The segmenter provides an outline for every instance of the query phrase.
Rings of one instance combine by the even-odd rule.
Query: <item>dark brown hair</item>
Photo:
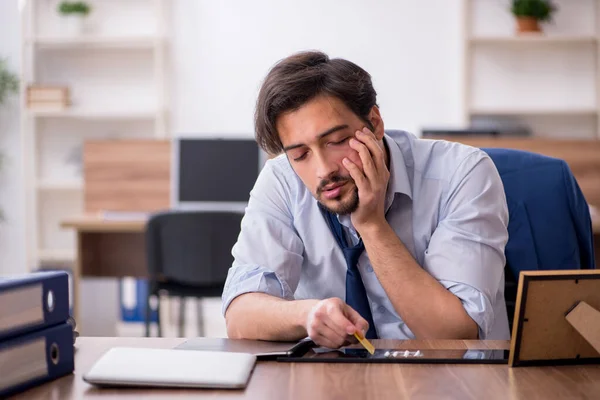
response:
[[[325,94],[337,97],[353,112],[370,126],[367,118],[373,106],[376,106],[376,92],[373,87],[370,74],[357,65],[344,59],[330,59],[325,53],[314,51],[294,54],[280,61],[270,70],[263,83],[258,96],[255,113],[255,134],[258,145],[268,153],[274,155],[282,152],[283,147],[276,128],[276,120],[283,113],[296,110],[306,103],[319,95]]]

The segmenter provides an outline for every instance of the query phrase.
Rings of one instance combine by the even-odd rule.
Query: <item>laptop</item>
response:
[[[290,357],[296,355],[303,354],[310,348],[315,346],[314,342],[308,338],[294,342],[283,342],[240,339],[230,339],[216,338],[198,337],[189,339],[175,348],[180,350],[212,351],[242,353],[247,353],[255,355],[258,360],[265,360],[276,359],[280,357]]]
[[[256,362],[256,356],[252,354],[185,350],[139,348],[115,347],[104,353],[101,357],[83,377],[84,381],[97,386],[133,386],[237,389],[246,387]]]

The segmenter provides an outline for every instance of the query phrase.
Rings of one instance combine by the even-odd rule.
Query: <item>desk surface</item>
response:
[[[61,224],[61,228],[72,228],[79,232],[143,232],[145,228],[146,219],[140,218],[122,219],[124,218],[114,219],[108,219],[92,214],[71,218],[64,220]]]
[[[443,398],[530,399],[596,398],[600,392],[600,365],[577,366],[510,368],[506,365],[358,364],[329,364],[258,362],[246,390],[162,389],[99,389],[89,385],[82,380],[82,376],[105,351],[112,347],[121,346],[160,348],[172,348],[186,340],[179,338],[93,338],[82,337],[77,339],[75,361],[75,373],[15,396],[19,399],[24,399],[137,398],[169,399],[187,397],[198,398],[303,399],[371,398],[375,399],[412,397]],[[442,348],[471,349],[481,348],[508,349],[508,341],[374,341],[380,347],[411,349]]]

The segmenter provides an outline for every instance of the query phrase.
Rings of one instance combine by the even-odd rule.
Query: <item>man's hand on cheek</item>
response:
[[[385,163],[384,150],[379,146],[373,133],[365,127],[362,131],[357,131],[355,138],[350,140],[350,147],[357,151],[362,163],[362,171],[357,165],[347,158],[344,158],[343,162],[358,187],[359,205],[356,211],[351,214],[352,223],[359,233],[363,230],[381,223],[385,223],[384,205],[386,192],[390,174]]]

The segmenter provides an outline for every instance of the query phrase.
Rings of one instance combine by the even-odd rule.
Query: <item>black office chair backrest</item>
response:
[[[213,285],[224,284],[228,270],[232,266],[233,258],[231,251],[239,235],[243,214],[234,212],[174,211],[168,211],[153,215],[149,220],[146,227],[146,244],[148,268],[151,279],[166,280],[184,284],[209,286]]]

